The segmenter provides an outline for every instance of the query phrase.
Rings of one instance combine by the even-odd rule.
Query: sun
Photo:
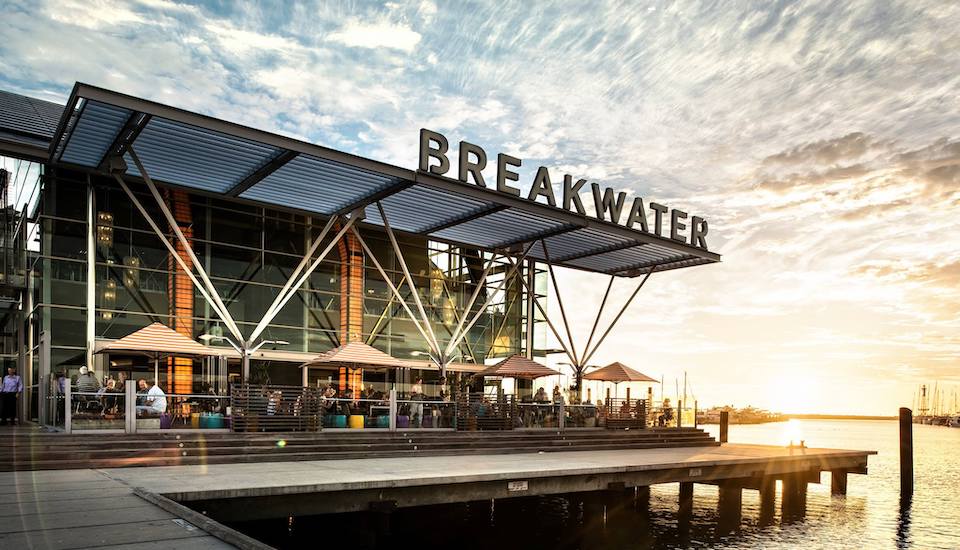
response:
[[[791,413],[807,413],[814,412],[818,401],[817,390],[817,381],[806,374],[791,374],[778,375],[771,379],[767,386],[763,401],[769,403],[768,408],[776,412]]]

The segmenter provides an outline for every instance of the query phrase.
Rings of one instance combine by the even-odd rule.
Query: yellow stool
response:
[[[200,427],[200,413],[190,413],[191,427],[193,429],[199,429]]]
[[[364,416],[360,415],[350,415],[349,418],[349,428],[354,429],[364,429]]]

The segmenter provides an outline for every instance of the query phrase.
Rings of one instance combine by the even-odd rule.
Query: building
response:
[[[547,330],[557,330],[542,312],[548,278],[543,266],[560,265],[627,278],[719,261],[719,254],[660,234],[660,211],[655,232],[637,229],[435,174],[435,170],[408,170],[87,85],[76,84],[65,106],[0,91],[0,179],[3,194],[2,353],[5,361],[19,366],[29,387],[28,416],[43,416],[39,403],[60,372],[72,378],[82,365],[92,366],[98,377],[143,378],[157,371],[160,386],[178,394],[225,389],[242,377],[292,385],[303,383],[300,364],[333,347],[357,340],[423,367],[398,373],[318,372],[307,384],[329,382],[341,385],[406,383],[419,376],[453,385],[492,360],[519,353],[529,356],[544,355]],[[127,354],[99,353],[109,343],[156,322],[223,352],[220,356],[151,358],[152,349]],[[683,227],[674,211],[672,225]]]

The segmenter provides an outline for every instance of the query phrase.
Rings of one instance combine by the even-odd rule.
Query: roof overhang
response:
[[[136,181],[140,176],[126,149],[132,145],[153,181],[199,193],[322,217],[351,213],[379,201],[393,229],[450,244],[492,251],[514,250],[518,247],[541,239],[546,247],[534,246],[529,257],[545,262],[548,254],[553,265],[626,277],[717,262],[721,256],[705,249],[508,194],[419,171],[399,167],[78,82],[74,88],[48,152],[50,163],[105,174],[109,157],[119,154],[126,156],[127,177]],[[385,225],[378,208],[365,208],[365,223],[376,226]]]

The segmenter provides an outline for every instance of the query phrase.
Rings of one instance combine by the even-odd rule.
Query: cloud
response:
[[[369,48],[390,48],[409,53],[421,42],[421,34],[411,29],[409,25],[400,23],[391,23],[386,21],[366,22],[354,19],[349,21],[339,30],[328,35],[328,40],[352,47]]]
[[[47,14],[54,21],[65,24],[80,26],[88,29],[95,30],[122,25],[131,25],[148,23],[146,19],[141,15],[130,9],[125,3],[106,0],[95,0],[87,2],[69,1],[58,2],[56,6],[48,6]]]
[[[773,165],[791,165],[811,163],[833,165],[840,161],[849,161],[857,159],[876,147],[869,137],[862,132],[852,132],[842,137],[814,142],[795,147],[783,152],[766,157],[763,161],[764,164]]]

